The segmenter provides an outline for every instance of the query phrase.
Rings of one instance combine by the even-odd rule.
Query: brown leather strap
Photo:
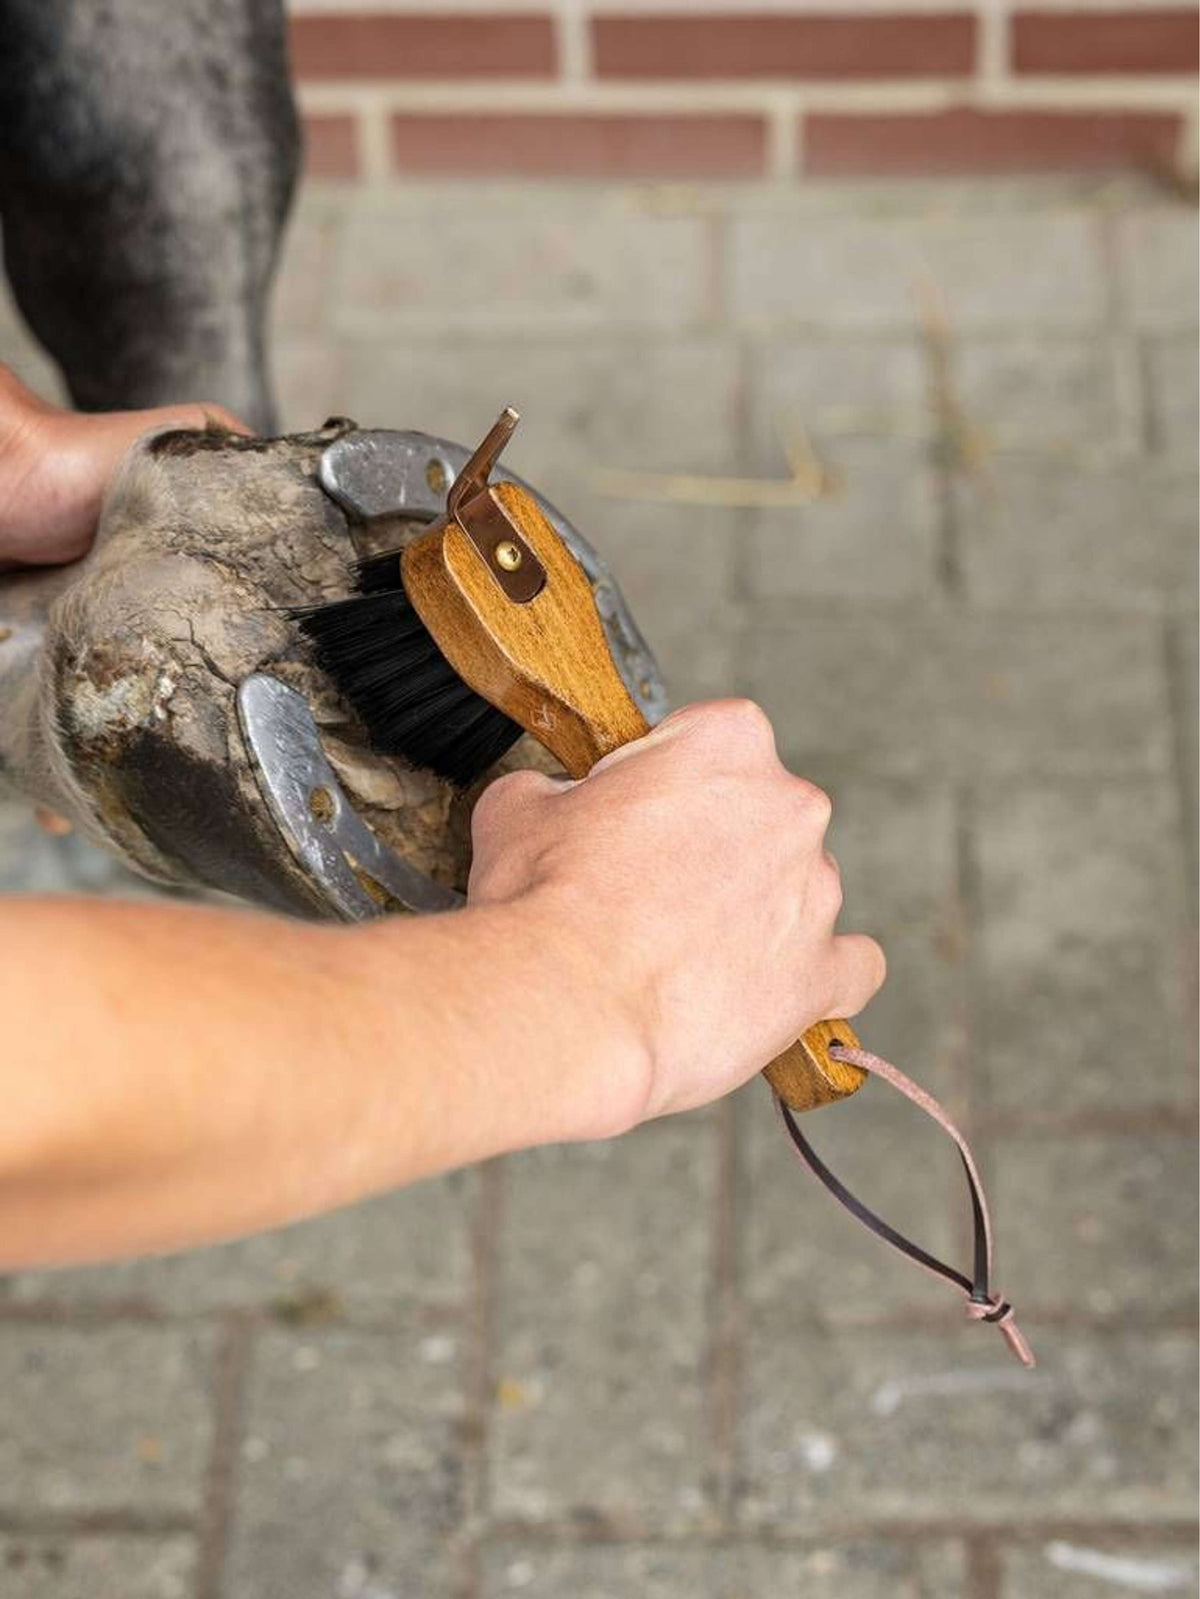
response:
[[[1011,1305],[991,1288],[992,1264],[992,1237],[990,1219],[980,1176],[969,1145],[936,1099],[889,1062],[865,1050],[834,1043],[828,1053],[890,1083],[940,1125],[956,1143],[967,1179],[972,1206],[974,1245],[972,1273],[969,1277],[909,1240],[883,1220],[845,1187],[816,1154],[786,1104],[775,1096],[783,1122],[798,1155],[834,1197],[874,1233],[926,1269],[963,1289],[967,1296],[967,1315],[973,1319],[997,1325],[1017,1360],[1030,1369],[1036,1363],[1031,1348],[1015,1322]]]

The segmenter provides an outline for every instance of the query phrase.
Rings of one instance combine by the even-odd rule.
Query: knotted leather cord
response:
[[[1033,1352],[1016,1324],[1011,1304],[991,1288],[992,1236],[988,1210],[980,1176],[969,1145],[938,1102],[892,1064],[867,1051],[835,1043],[829,1047],[830,1055],[887,1081],[938,1123],[955,1142],[967,1179],[971,1199],[974,1243],[972,1273],[970,1277],[944,1262],[898,1232],[862,1202],[825,1165],[801,1131],[788,1105],[776,1094],[776,1101],[785,1127],[800,1158],[835,1198],[869,1229],[922,1267],[961,1288],[967,1295],[967,1314],[971,1319],[996,1324],[1016,1358],[1027,1368],[1036,1365]]]

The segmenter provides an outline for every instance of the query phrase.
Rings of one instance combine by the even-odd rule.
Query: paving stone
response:
[[[745,542],[745,514],[718,507],[691,507],[584,496],[580,501],[581,523],[596,538],[642,631],[656,654],[674,704],[731,693],[734,682],[732,639],[741,622],[730,600]]]
[[[1149,610],[1196,604],[1196,476],[1165,471],[1131,462],[1120,466],[1024,460],[1008,461],[985,483],[962,484],[956,497],[958,526],[968,595],[979,605],[1039,610],[1096,608]]]
[[[556,1548],[502,1544],[486,1552],[484,1599],[519,1593],[529,1599],[628,1599],[741,1599],[770,1594],[804,1595],[804,1599],[951,1599],[963,1590],[962,1550],[950,1542],[865,1542],[796,1549],[757,1548],[749,1545],[706,1547],[649,1546],[603,1547],[580,1545]]]
[[[1163,770],[1168,760],[1166,697],[1161,641],[1151,620],[1112,616],[1101,629],[1088,619],[1001,614],[969,616],[831,605],[821,611],[796,607],[790,627],[764,624],[746,637],[740,676],[744,689],[772,714],[781,746],[793,766],[820,781],[848,774],[878,773],[935,777],[952,773],[981,780],[1021,772],[1115,775]]]
[[[1179,744],[1179,765],[1183,796],[1182,824],[1193,848],[1195,844],[1193,824],[1197,811],[1197,776],[1200,769],[1200,752],[1197,747],[1200,724],[1200,707],[1197,702],[1200,667],[1196,621],[1194,617],[1180,620],[1171,627],[1168,639],[1177,737]]]
[[[944,683],[942,623],[934,614],[927,619],[890,607],[868,618],[858,606],[842,610],[796,606],[790,626],[761,624],[746,638],[742,650],[740,686],[763,705],[773,720],[780,749],[789,767],[833,790],[850,775],[881,773],[919,778],[945,766],[943,750],[954,685]]]
[[[884,945],[890,966],[887,983],[860,1018],[863,1033],[936,1093],[953,1093],[952,1057],[957,1037],[963,949],[957,897],[956,816],[950,792],[934,785],[847,779],[831,787],[835,810],[827,842],[840,864],[845,900],[840,926],[873,934]],[[889,1124],[897,1107],[890,1094],[882,1091],[856,1099],[856,1109],[875,1099]]]
[[[1152,449],[1196,469],[1200,428],[1200,399],[1198,395],[1198,373],[1194,338],[1177,337],[1150,339],[1146,344],[1145,361]]]
[[[25,801],[0,798],[0,892],[93,894],[129,898],[160,898],[162,889],[128,870],[114,857],[76,834],[53,838],[40,828],[29,805]]]
[[[34,1536],[0,1537],[0,1584],[6,1599],[191,1599],[197,1554],[189,1538],[90,1536],[70,1538]]]
[[[277,351],[286,344],[290,335],[310,336],[329,325],[333,303],[332,287],[333,269],[348,206],[336,196],[303,190],[286,227],[272,300],[271,341]]]
[[[989,452],[1023,451],[1107,459],[1116,451],[1128,454],[1137,447],[1136,426],[1122,400],[1122,372],[1119,348],[1100,337],[1083,341],[1022,334],[1001,340],[967,339],[954,350],[952,371],[956,397],[984,449]]]
[[[469,1232],[475,1180],[472,1173],[457,1173],[300,1225],[218,1247],[181,1254],[67,1271],[25,1273],[0,1284],[0,1301],[45,1301],[82,1307],[114,1302],[144,1306],[183,1316],[230,1308],[263,1309],[283,1319],[387,1319],[415,1305],[454,1306],[467,1296],[471,1266]]]
[[[743,1421],[744,1523],[801,1526],[813,1534],[857,1518],[865,1505],[877,1520],[936,1524],[944,1520],[1023,1527],[1042,1517],[1106,1525],[1116,1518],[1150,1523],[1192,1518],[1195,1508],[1195,1341],[1183,1335],[1082,1335],[1026,1325],[1040,1364],[1033,1373],[1018,1366],[992,1329],[966,1323],[948,1332],[794,1332],[787,1316],[756,1317],[749,1340]],[[947,1321],[963,1315],[947,1289]]]
[[[4,1425],[0,1430],[0,1497],[7,1512],[121,1512],[194,1514],[211,1446],[212,1340],[203,1331],[130,1327],[67,1327],[12,1324],[0,1327],[0,1389],[5,1395]]]
[[[855,1024],[867,1046],[881,1051],[936,1094],[953,1102],[957,1086],[953,1055],[958,1041],[961,938],[956,934],[955,814],[948,792],[905,785],[849,783],[837,787],[830,844],[841,865],[846,902],[841,925],[878,935],[889,959],[889,976],[884,988]],[[743,1290],[750,1304],[784,1308],[799,1321],[813,1319],[828,1325],[870,1322],[903,1308],[937,1311],[938,1290],[845,1212],[795,1163],[768,1097],[756,1082],[745,1089],[738,1103],[743,1152],[740,1191],[744,1247]],[[967,1200],[954,1151],[900,1097],[882,1085],[870,1082],[853,1099],[809,1117],[804,1128],[837,1175],[891,1222],[943,1255],[956,1253]]]
[[[313,430],[330,416],[351,414],[346,352],[343,342],[328,338],[306,338],[294,336],[279,344],[273,354],[272,364],[280,430],[285,432]]]
[[[2,274],[0,274],[0,362],[10,367],[22,381],[44,398],[61,403],[66,395],[57,366],[41,348],[24,322]]]
[[[1091,1541],[1057,1538],[1033,1544],[1005,1548],[1001,1555],[1000,1599],[1111,1599],[1119,1593],[1165,1595],[1169,1599],[1196,1599],[1198,1579],[1197,1557],[1191,1548],[1147,1542],[1125,1543],[1107,1538]]]
[[[653,650],[666,686],[671,706],[678,707],[685,704],[725,697],[730,693],[735,682],[736,651],[739,626],[737,619],[727,614],[701,617],[676,626],[660,625],[651,630],[637,617]]]
[[[998,212],[950,215],[931,225],[921,251],[930,286],[952,328],[964,329],[1040,325],[1064,329],[1097,326],[1107,313],[1107,291],[1102,264],[1096,215],[1086,210],[1048,210],[1015,215]]]
[[[563,192],[490,189],[467,192],[454,187],[443,191],[406,191],[375,207],[367,200],[353,208],[340,243],[333,290],[335,326],[347,333],[409,332],[439,339],[449,334],[632,328],[686,328],[708,315],[709,230],[703,217],[652,213],[624,199],[620,192]],[[460,375],[469,386],[469,369]]]
[[[524,419],[504,460],[532,481],[602,546],[601,529],[590,530],[577,509],[579,496],[594,489],[597,469],[719,473],[734,470],[738,462],[736,411],[737,359],[732,343],[714,338],[609,337],[588,339],[504,338],[493,335],[464,342],[356,341],[351,348],[348,400],[352,413],[363,425],[412,427],[470,444],[477,440],[504,404],[514,404]]]
[[[842,336],[824,339],[779,337],[752,342],[746,353],[747,389],[752,468],[776,476],[785,473],[787,441],[807,435],[823,455],[827,450],[837,456],[843,441],[867,438],[897,440],[913,445],[929,438],[933,425],[924,355],[918,338],[866,339]]]
[[[711,1123],[694,1117],[671,1119],[612,1142],[533,1152],[510,1163],[499,1269],[496,1360],[497,1391],[490,1429],[492,1507],[495,1515],[539,1521],[562,1516],[597,1522],[620,1518],[663,1531],[688,1528],[705,1518],[707,1483],[703,1388],[714,1156]]]
[[[226,1599],[282,1599],[286,1596],[332,1595],[369,1599],[405,1592],[438,1599],[453,1592],[448,1543],[461,1511],[458,1433],[463,1417],[461,1338],[426,1334],[415,1327],[388,1334],[321,1333],[308,1336],[272,1333],[258,1340],[249,1384],[245,1439],[238,1471],[238,1504],[225,1589]]]
[[[745,1136],[740,1186],[744,1256],[742,1290],[751,1318],[765,1310],[790,1319],[796,1339],[804,1339],[814,1326],[826,1328],[874,1324],[904,1312],[936,1315],[946,1298],[926,1276],[896,1255],[833,1200],[795,1160],[769,1096],[757,1082],[745,1091],[739,1104]],[[849,1188],[894,1226],[942,1258],[955,1261],[968,1200],[950,1147],[941,1148],[936,1135],[881,1086],[869,1084],[853,1099],[806,1118],[804,1130],[822,1158]],[[870,1034],[865,1041],[896,1055],[889,1041]],[[920,1062],[900,1061],[920,1076]]]
[[[1014,1110],[1076,1111],[1190,1103],[1194,1095],[1194,1065],[1187,1019],[1182,862],[1169,787],[1107,780],[1098,784],[1004,785],[982,793],[976,819],[982,922],[978,935],[978,1083],[995,1105]]]
[[[511,450],[511,464],[561,508],[609,561],[666,675],[673,697],[679,702],[729,692],[733,674],[732,635],[737,626],[724,600],[741,524],[735,512],[628,499],[599,492],[603,471],[730,473],[738,467],[734,404],[737,365],[732,349],[715,341],[575,343],[489,340],[453,351],[416,344],[358,347],[353,355],[348,408],[363,423],[410,426],[461,441],[474,440],[503,403],[514,402],[526,418]]]
[[[910,449],[883,446],[876,442],[841,442],[825,456],[838,481],[832,492],[795,509],[760,511],[750,519],[753,534],[748,563],[749,587],[754,599],[765,604],[826,597],[859,600],[864,602],[927,598],[936,594],[940,509],[935,476],[928,462]]]
[[[680,699],[738,688],[768,703],[789,762],[832,789],[849,924],[883,936],[892,977],[861,1023],[865,1038],[954,1102],[961,1092],[964,958],[971,958],[972,1104],[1007,1116],[1186,1106],[1192,1099],[1178,781],[1194,786],[1195,675],[1188,534],[1197,433],[1194,219],[1162,206],[1118,217],[1119,321],[1110,346],[1100,210],[1070,188],[1020,184],[725,191],[421,190],[308,195],[287,246],[274,316],[279,386],[289,426],[338,412],[472,441],[508,401],[526,413],[512,461],[558,500],[611,561]],[[714,1161],[712,1119],[667,1122],[610,1146],[544,1152],[514,1161],[501,1235],[487,1510],[546,1526],[484,1548],[486,1594],[579,1595],[953,1599],[968,1584],[946,1524],[997,1525],[1003,1599],[1075,1599],[1136,1589],[1195,1594],[1193,1554],[1152,1528],[1194,1516],[1194,1346],[1145,1324],[1183,1310],[1194,1221],[1185,1134],[992,1134],[982,1151],[998,1219],[1001,1283],[1024,1308],[1114,1317],[1109,1334],[1031,1329],[1042,1365],[1027,1377],[986,1330],[962,1324],[956,1296],[896,1261],[794,1167],[757,1082],[738,1101],[744,1539],[712,1545],[707,1407]],[[311,1324],[257,1333],[224,1599],[362,1599],[458,1593],[450,1564],[460,1513],[464,1335],[443,1323],[467,1292],[467,1178],[419,1189],[304,1227],[173,1260],[15,1280],[8,1299],[60,1298],[79,1326],[0,1324],[0,1508],[17,1515],[195,1517],[212,1440],[208,1330],[86,1324],[94,1305],[139,1300],[183,1318],[248,1305]],[[812,1119],[817,1146],[882,1209],[955,1260],[964,1245],[961,1179],[936,1133],[883,1089]],[[163,1599],[195,1583],[191,1539],[42,1536],[0,1541],[0,1590],[18,1599]],[[995,456],[957,499],[970,615],[929,594],[927,363],[920,331],[933,303],[945,317],[960,400]],[[595,468],[782,476],[781,427],[798,425],[847,477],[847,495],[791,517],[604,498]],[[148,892],[77,840],[49,841],[16,809],[0,809],[0,886]],[[973,787],[969,840],[979,871],[980,921],[963,944],[950,785]],[[0,354],[49,394],[58,379],[11,309],[0,302]],[[734,213],[724,267],[736,332],[713,325],[720,212]],[[838,1540],[868,1515],[907,1524],[898,1542]],[[919,1333],[871,1326],[878,1315],[921,1317]],[[1075,1523],[1070,1540],[1036,1541],[1038,1523]],[[338,1314],[399,1332],[318,1324]],[[1113,1521],[1149,1528],[1114,1540]]]
[[[1191,206],[1180,206],[1130,211],[1120,218],[1117,225],[1119,271],[1126,307],[1136,326],[1148,329],[1194,329],[1197,323],[1198,281],[1198,244],[1195,211]]]
[[[792,215],[750,213],[731,218],[728,275],[731,313],[750,328],[776,321],[818,327],[889,329],[915,326],[935,305],[953,328],[1044,325],[1067,329],[1098,325],[1104,316],[1106,297],[1095,217],[1085,213],[993,214],[965,211],[955,215],[812,215],[802,212]]]
[[[1150,1318],[1196,1314],[1197,1173],[1194,1136],[1183,1131],[1179,1136],[1033,1136],[993,1140],[987,1161],[993,1205],[1002,1222],[1004,1291],[1032,1314],[1081,1312],[1121,1316],[1140,1325]]]

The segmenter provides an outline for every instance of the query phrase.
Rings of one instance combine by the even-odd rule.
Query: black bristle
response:
[[[360,594],[369,594],[401,587],[400,550],[393,550],[383,554],[366,558],[359,562],[356,568],[357,587]]]
[[[301,627],[314,644],[317,658],[361,716],[374,748],[383,753],[401,755],[413,765],[431,770],[458,786],[467,786],[499,759],[521,735],[522,728],[467,686],[448,663],[401,587],[375,589],[346,600],[294,612]],[[396,556],[363,563],[374,567],[389,558],[398,577]]]

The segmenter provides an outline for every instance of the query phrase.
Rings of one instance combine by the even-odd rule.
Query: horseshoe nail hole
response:
[[[327,826],[333,819],[335,808],[335,804],[332,794],[325,787],[317,787],[310,791],[308,804],[310,812],[315,821]]]
[[[428,462],[425,471],[425,479],[430,490],[438,495],[446,491],[449,485],[449,474],[445,464],[440,460],[435,458]]]

